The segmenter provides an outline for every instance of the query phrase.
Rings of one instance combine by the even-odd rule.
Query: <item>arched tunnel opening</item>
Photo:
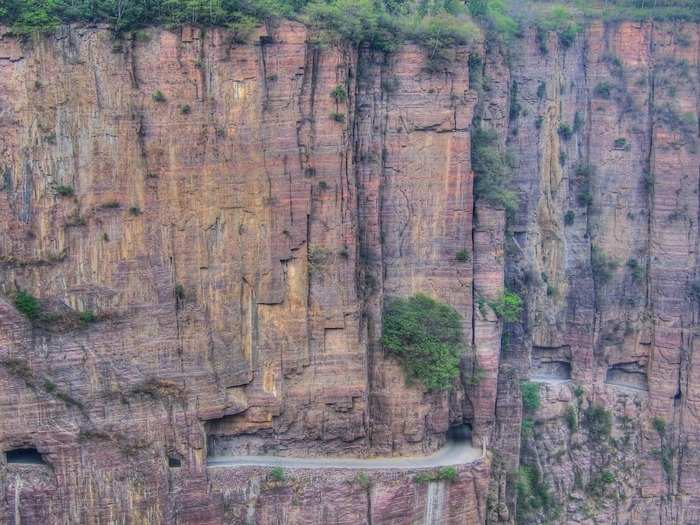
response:
[[[453,425],[449,427],[447,434],[447,438],[448,442],[457,443],[471,443],[472,439],[472,427],[471,423],[463,423],[461,424]]]

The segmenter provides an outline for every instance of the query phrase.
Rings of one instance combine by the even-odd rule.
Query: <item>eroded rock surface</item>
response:
[[[492,44],[457,49],[448,67],[427,71],[425,51],[409,44],[388,55],[364,49],[316,46],[301,24],[286,22],[262,32],[249,45],[233,44],[226,30],[148,30],[143,38],[114,41],[108,28],[68,27],[28,44],[6,35],[0,38],[0,442],[4,450],[35,446],[46,465],[1,464],[0,521],[11,523],[414,523],[553,522],[695,523],[700,516],[694,350],[697,307],[699,49],[696,24],[592,24],[567,48],[555,36],[528,30],[510,54]],[[418,292],[450,302],[462,315],[468,349],[457,386],[449,395],[406,384],[400,367],[379,345],[383,300]],[[262,468],[206,469],[206,454],[407,455],[430,453],[443,444],[450,425],[471,424],[475,446],[490,448],[484,460],[459,468],[456,482],[415,483],[412,472],[375,472],[369,483],[346,472],[292,471],[281,484]],[[474,196],[470,141],[473,117],[499,133],[500,144],[511,152],[518,207],[512,215]],[[523,296],[526,307],[520,322],[503,325],[489,306],[507,287]],[[31,322],[15,308],[11,296],[21,288],[40,298],[43,314]],[[524,468],[539,475],[538,498],[547,493],[547,506],[538,506],[516,489]],[[539,409],[522,412],[520,381],[541,380]],[[610,412],[610,436],[595,425]],[[331,96],[336,86],[344,86],[347,97]]]

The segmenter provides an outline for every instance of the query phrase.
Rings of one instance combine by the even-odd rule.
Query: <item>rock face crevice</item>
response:
[[[699,139],[698,26],[678,23],[592,23],[567,47],[555,35],[527,29],[514,50],[487,41],[454,50],[454,59],[435,71],[420,48],[407,43],[391,54],[347,46],[317,46],[301,24],[285,22],[262,29],[249,44],[234,44],[224,29],[152,29],[119,42],[107,28],[69,26],[26,44],[4,33],[0,40],[0,440],[3,450],[36,448],[45,465],[0,463],[0,521],[31,523],[397,523],[568,522],[692,523],[699,518],[694,353],[697,308]],[[454,391],[436,394],[406,383],[401,368],[380,346],[384,300],[420,292],[449,303],[462,315],[467,352]],[[372,472],[368,480],[347,472],[294,471],[279,481],[263,468],[206,469],[207,454],[409,455],[430,453],[444,444],[450,426],[470,425],[475,446],[489,448],[485,459],[457,468],[455,482],[415,483],[412,472]],[[470,152],[472,122],[497,132],[500,148],[509,155],[518,207],[510,214],[475,194]],[[490,306],[507,288],[524,297],[521,320],[504,325]],[[42,314],[28,320],[12,303],[19,289],[39,298]],[[521,381],[539,382],[539,407],[522,406]]]

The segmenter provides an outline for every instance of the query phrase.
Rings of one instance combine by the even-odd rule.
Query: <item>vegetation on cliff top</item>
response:
[[[396,298],[388,301],[384,310],[382,344],[387,351],[399,359],[409,382],[416,381],[422,383],[429,391],[450,390],[459,374],[459,360],[465,348],[462,338],[462,319],[454,308],[446,304],[438,302],[422,294],[418,294],[408,298]]]
[[[370,45],[380,49],[390,49],[402,40],[413,40],[437,50],[444,46],[467,42],[479,32],[474,19],[491,34],[508,40],[521,34],[524,25],[533,25],[544,31],[556,31],[564,45],[570,44],[584,19],[594,17],[609,19],[642,19],[652,17],[658,19],[700,20],[700,3],[695,0],[562,0],[556,1],[527,0],[4,0],[0,6],[0,23],[8,25],[19,35],[52,30],[62,23],[79,22],[99,22],[111,24],[117,33],[155,25],[175,26],[186,24],[229,27],[234,31],[234,39],[242,40],[264,21],[274,18],[289,18],[301,20],[323,31],[334,38]]]

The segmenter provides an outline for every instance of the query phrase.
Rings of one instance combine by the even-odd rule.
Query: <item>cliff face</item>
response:
[[[553,521],[650,523],[691,523],[698,520],[697,429],[693,357],[696,326],[698,175],[698,31],[696,26],[625,23],[614,28],[595,23],[569,50],[561,49],[555,39],[539,43],[537,34],[527,35],[528,47],[547,46],[550,54],[524,53],[514,60],[508,81],[517,88],[519,115],[508,124],[509,141],[516,160],[515,181],[521,200],[510,229],[507,274],[512,285],[524,295],[527,308],[522,325],[512,327],[509,347],[503,349],[497,417],[505,422],[499,426],[497,442],[503,447],[503,472],[514,470],[518,461],[544,477],[540,492],[550,492],[549,509],[519,507],[522,521],[542,519],[543,509]],[[504,394],[512,377],[544,378],[540,409],[526,416],[521,445],[514,439],[520,406]],[[612,424],[609,438],[605,429],[607,417]],[[570,377],[578,387],[560,382]]]
[[[698,519],[698,429],[693,366],[698,195],[698,27],[667,24],[592,25],[567,49],[553,36],[529,31],[509,55],[489,44],[457,49],[449,65],[431,69],[425,51],[407,44],[391,55],[311,44],[302,25],[285,23],[260,33],[254,44],[233,44],[225,30],[153,30],[116,43],[107,29],[70,27],[27,45],[7,36],[0,39],[0,439],[3,450],[35,447],[49,465],[1,464],[0,521],[30,523],[475,523],[521,520],[571,522],[602,521],[692,523]],[[463,358],[460,385],[448,395],[406,384],[400,366],[378,345],[384,299],[419,292],[447,301],[461,313],[470,350]],[[369,484],[347,471],[295,472],[281,485],[256,468],[206,470],[210,454],[355,455],[427,454],[443,444],[449,426],[471,424],[475,446],[488,446],[487,457],[459,468],[455,483],[415,484],[411,472],[371,472]],[[476,114],[512,153],[519,206],[506,223],[505,211],[474,197],[470,155],[471,125]],[[501,295],[506,283],[526,300],[522,320],[503,327],[487,303]],[[40,298],[43,314],[31,321],[17,311],[11,298],[21,288]],[[542,381],[539,409],[522,414],[520,381],[530,378]],[[595,431],[610,411],[612,436]]]

